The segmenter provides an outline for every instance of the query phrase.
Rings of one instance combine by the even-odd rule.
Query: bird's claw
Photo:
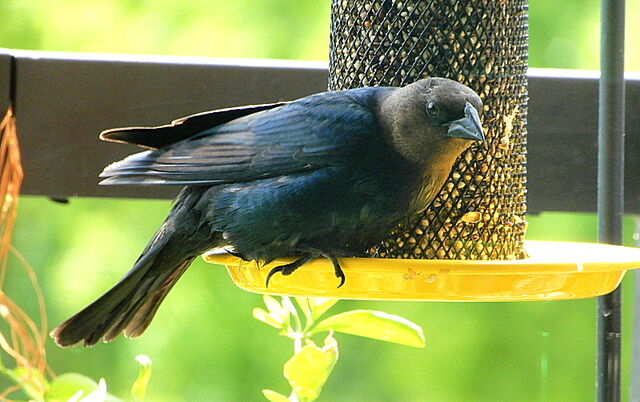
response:
[[[274,274],[279,272],[283,275],[286,276],[291,274],[301,266],[307,262],[311,259],[311,257],[305,256],[291,263],[286,264],[278,266],[270,270],[271,271],[267,274],[266,281],[266,286],[268,289],[270,279]]]
[[[289,270],[285,269],[286,265],[284,266],[279,266],[272,269],[271,269],[266,278],[266,286],[268,289],[271,277],[276,273],[280,272],[283,275],[287,275],[291,274],[294,270]]]
[[[340,284],[336,287],[339,288],[343,286],[346,280],[346,278],[337,258],[331,255],[325,255],[325,257],[329,259],[332,263],[334,268],[334,271],[336,278],[340,279]]]
[[[280,273],[284,276],[290,275],[300,267],[306,263],[313,258],[310,254],[309,256],[305,256],[293,262],[275,267],[268,272],[266,279],[266,287],[268,288],[271,277],[276,273]],[[341,281],[337,287],[338,288],[343,286],[346,280],[346,277],[341,267],[337,258],[331,255],[323,255],[327,258],[332,262],[334,269],[335,276]]]
[[[343,271],[340,268],[339,272],[337,269],[335,272],[336,277],[340,279],[340,284],[336,287],[339,288],[343,286],[346,280],[346,278]]]

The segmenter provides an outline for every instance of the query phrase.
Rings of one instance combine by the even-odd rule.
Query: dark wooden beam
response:
[[[132,146],[103,143],[96,136],[104,129],[123,126],[164,124],[175,118],[209,109],[293,99],[326,89],[327,71],[324,63],[256,60],[230,60],[172,57],[87,55],[13,51],[3,54],[0,50],[0,102],[9,70],[2,68],[14,56],[16,69],[16,110],[25,174],[22,194],[58,197],[83,196],[102,197],[169,198],[177,192],[175,188],[158,186],[150,187],[98,186],[97,176],[104,166],[137,150]],[[597,167],[597,75],[568,71],[531,70],[529,75],[528,152],[528,204],[530,212],[551,211],[595,212]],[[626,193],[624,210],[628,213],[640,214],[640,113],[640,76],[627,79]]]
[[[10,104],[12,84],[12,66],[11,66],[13,58],[8,54],[3,54],[0,50],[0,119],[4,118],[4,114],[8,108]]]
[[[22,194],[49,196],[59,198],[74,196],[154,198],[166,198],[174,196],[178,189],[171,186],[136,187],[124,186],[97,186],[97,176],[106,165],[140,149],[132,146],[106,143],[99,140],[98,135],[102,130],[115,127],[165,124],[176,118],[203,111],[239,105],[271,102],[277,100],[290,100],[327,89],[327,70],[316,63],[254,61],[255,66],[246,61],[224,62],[214,59],[204,60],[185,58],[102,59],[96,55],[94,59],[70,58],[56,54],[33,54],[29,52],[16,54],[17,85],[16,111],[25,177]]]
[[[528,204],[530,212],[559,211],[595,212],[597,204],[598,84],[597,75],[570,77],[545,74],[544,69],[529,76],[528,161]],[[625,172],[625,212],[640,214],[640,113],[640,76],[627,79],[627,94]]]

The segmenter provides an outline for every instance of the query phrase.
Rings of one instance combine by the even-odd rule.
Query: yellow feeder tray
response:
[[[281,295],[354,299],[447,301],[510,301],[571,299],[597,296],[611,292],[618,286],[627,270],[640,268],[640,248],[584,243],[526,241],[525,248],[530,257],[522,260],[487,260],[483,261],[361,258],[341,258],[340,262],[346,276],[346,283],[340,289],[331,262],[323,258],[311,261],[289,276],[283,276],[278,273],[271,278],[269,288],[265,287],[266,277],[271,268],[294,261],[291,259],[279,259],[259,268],[255,262],[246,262],[223,251],[215,250],[204,255],[204,259],[211,263],[226,265],[228,272],[237,286],[251,292]]]

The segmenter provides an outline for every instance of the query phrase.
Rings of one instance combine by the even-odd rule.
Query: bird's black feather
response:
[[[100,176],[106,178],[101,184],[217,184],[247,181],[315,170],[352,157],[356,157],[362,146],[379,136],[379,128],[375,116],[370,112],[374,106],[367,103],[376,100],[373,94],[385,92],[387,88],[367,88],[353,91],[347,96],[340,92],[326,93],[316,95],[286,104],[277,108],[258,112],[200,132],[194,132],[188,137],[167,147],[135,154],[106,168]]]
[[[167,146],[185,139],[191,136],[195,133],[200,132],[212,127],[220,125],[244,116],[281,106],[286,102],[275,103],[237,107],[204,112],[174,120],[171,124],[155,127],[137,127],[121,128],[106,130],[100,134],[100,138],[106,141],[133,144],[144,148],[157,149]]]

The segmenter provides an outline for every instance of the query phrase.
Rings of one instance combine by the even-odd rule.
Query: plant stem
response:
[[[295,335],[298,335],[293,338],[294,351],[294,355],[299,353],[301,351],[302,347],[304,334],[300,332]],[[290,396],[288,397],[289,401],[294,402],[299,402],[299,399],[297,395],[293,389],[292,390]]]
[[[293,339],[294,343],[294,354],[296,354],[300,352],[302,348],[302,336],[298,336],[300,337],[296,337]]]
[[[0,374],[4,375],[18,385],[25,393],[29,398],[35,401],[43,401],[43,395],[35,390],[35,387],[30,386],[24,379],[17,375],[14,371],[7,368],[0,361]]]
[[[299,400],[296,394],[292,391],[289,397],[288,396],[289,401],[294,402],[299,402]]]

